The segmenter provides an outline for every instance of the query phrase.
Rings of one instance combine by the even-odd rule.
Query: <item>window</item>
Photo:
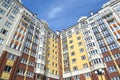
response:
[[[24,64],[28,63],[27,62],[27,59],[22,58],[20,62]]]
[[[120,64],[118,64],[119,69],[120,68]]]
[[[107,47],[104,47],[102,48],[101,49],[102,52],[107,52],[107,50],[108,52]]]
[[[65,78],[65,80],[71,80],[71,78]]]
[[[33,57],[36,57],[36,52],[32,51],[31,51],[30,55]]]
[[[23,50],[25,53],[29,53],[29,49],[25,47],[24,46]]]
[[[110,44],[114,42],[114,38],[111,36],[107,37],[106,36],[106,40],[108,44]]]
[[[90,77],[90,73],[86,73],[84,74],[85,78],[89,78]]]
[[[17,72],[18,75],[24,75],[25,70],[23,70],[19,69]]]
[[[10,28],[10,27],[12,24],[11,23],[7,21],[4,25]]]
[[[69,52],[68,51],[68,49],[66,47],[64,50],[63,48],[63,53]]]
[[[68,55],[66,54],[64,54],[63,57],[64,60],[67,60],[68,59]]]
[[[68,34],[72,34],[72,33],[71,29],[69,32],[68,30]]]
[[[55,51],[55,54],[57,54],[57,51]]]
[[[57,57],[54,58],[57,60]]]
[[[10,5],[12,4],[12,0],[3,0]]]
[[[14,8],[15,10],[19,11],[20,7],[17,5],[15,5]]]
[[[25,46],[29,48],[31,43],[31,42],[27,40],[25,43]]]
[[[79,30],[79,27],[75,27],[74,30],[75,31]]]
[[[64,48],[68,45],[66,43],[62,43],[62,47]]]
[[[62,39],[66,37],[66,34],[62,34]]]
[[[52,70],[52,74],[54,74],[54,70]]]
[[[120,80],[120,76],[116,76],[116,77],[111,78],[111,80]]]
[[[12,12],[15,16],[17,13],[17,11],[13,10]]]
[[[52,66],[54,66],[54,62],[53,61]]]
[[[82,48],[78,51],[80,51],[80,53],[84,52],[84,49]]]
[[[108,71],[111,73],[112,72],[116,72],[116,67],[114,66],[110,66],[112,67],[108,67]]]
[[[55,46],[55,49],[57,49],[57,46]]]
[[[76,34],[77,36],[79,33],[79,31],[77,31]]]
[[[98,43],[100,46],[104,46],[105,44],[103,40],[99,40]]]
[[[55,74],[57,75],[58,72],[56,70]]]
[[[11,14],[8,18],[12,21],[16,18],[15,17],[14,18]],[[9,24],[10,24],[10,23],[9,22]]]
[[[70,45],[70,49],[73,49],[74,48],[73,44],[71,47]]]
[[[94,64],[98,64],[102,63],[101,59],[99,57],[98,59],[94,59],[93,62]]]
[[[48,60],[48,64],[50,64],[50,60]]]
[[[81,38],[82,37],[77,37],[77,40],[80,40]]]
[[[72,63],[75,63],[76,61],[76,59],[72,59]]]
[[[33,73],[28,71],[26,74],[27,77],[33,78]]]
[[[78,70],[77,66],[74,66],[73,68],[73,72],[74,71]]]
[[[94,38],[91,37],[93,36],[89,36],[84,39],[87,41],[88,41]]]
[[[77,76],[73,76],[74,80],[79,80],[79,75],[75,75]]]
[[[100,24],[103,24],[103,21],[100,19],[96,21]]]
[[[106,30],[102,32],[104,36],[105,37],[110,36],[110,34],[108,30]]]
[[[97,50],[93,50],[89,52],[90,55],[94,55],[99,53],[98,52]]]
[[[50,71],[49,67],[48,69],[47,67],[46,72],[48,72],[49,74]]]
[[[57,67],[57,64],[55,64],[55,67]]]
[[[35,63],[31,61],[29,61],[29,65],[33,67],[35,66]]]
[[[114,58],[117,59],[119,59],[120,57],[120,53],[116,53],[118,54],[114,54]]]
[[[72,35],[69,35],[68,38],[72,38]]]
[[[50,53],[48,53],[47,56],[50,57]]]
[[[0,23],[2,21],[2,17],[0,17]]]
[[[29,31],[32,35],[33,33],[33,29],[31,28],[29,28]],[[27,25],[26,24],[26,26],[27,26]]]
[[[39,68],[41,67],[41,64],[39,63],[37,63],[36,67]]]
[[[91,44],[90,42],[87,46],[87,47],[91,47],[95,46],[95,43],[93,41]]]
[[[65,69],[65,73],[66,73],[70,72],[70,69]]]
[[[95,22],[93,22],[89,25],[94,26],[96,25]]]
[[[7,5],[8,4],[3,3],[2,6],[7,9],[10,7]]]
[[[2,28],[0,32],[1,33],[5,35],[7,35],[8,31]]]
[[[12,68],[10,67],[12,66],[8,66],[6,65],[4,69],[5,72],[10,72]]]
[[[75,52],[71,52],[71,56],[74,56],[75,54]]]
[[[44,65],[40,63],[37,63],[36,67],[42,70],[44,70]]]
[[[114,42],[114,44],[109,45],[110,49],[112,50],[117,48],[117,46]]]
[[[16,58],[16,56],[10,53],[8,55],[8,59],[13,60],[17,59]]]
[[[87,59],[86,58],[85,54],[84,56],[81,56],[82,61],[83,60]]]
[[[83,68],[88,68],[88,64],[86,62],[84,65],[83,63]]]
[[[89,29],[87,32],[86,30],[83,34],[85,35],[90,33]]]
[[[120,13],[120,7],[119,9],[120,5],[117,5],[112,8],[117,12]]]
[[[4,39],[0,38],[0,44],[3,44],[4,43]]]
[[[112,57],[110,56],[108,56],[104,58],[104,61],[107,62],[112,60]]]
[[[102,35],[98,33],[99,34],[95,34],[97,40],[102,39]]]
[[[82,44],[82,42],[80,42],[79,41],[78,46],[81,46]]]
[[[48,76],[46,79],[46,80],[50,80]]]
[[[4,15],[6,12],[5,10],[4,12],[4,10],[0,8],[0,14]]]
[[[54,49],[53,52],[54,54]]]
[[[69,42],[70,44],[73,43],[73,40],[70,40]]]

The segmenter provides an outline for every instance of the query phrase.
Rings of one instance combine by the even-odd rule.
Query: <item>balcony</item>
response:
[[[44,75],[45,71],[44,73],[44,70],[37,68],[35,70],[36,73]]]
[[[24,26],[22,27],[27,27],[29,25],[27,23],[21,22],[20,21],[20,25]]]
[[[115,19],[115,17],[111,15],[110,16],[105,18],[108,22],[109,21],[113,19]]]
[[[101,69],[101,68],[105,68],[105,67],[104,63],[101,63],[93,65],[94,70]]]

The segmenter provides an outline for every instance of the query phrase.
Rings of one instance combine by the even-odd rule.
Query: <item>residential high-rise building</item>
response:
[[[77,23],[67,29],[64,30],[60,32],[60,31],[55,32],[50,29],[49,26],[46,21],[38,19],[36,14],[35,14],[30,11],[24,6],[22,4],[19,0],[1,0],[0,3],[0,80],[120,80],[120,0],[111,0],[104,4],[101,10],[100,10],[96,13],[91,12],[91,15],[88,17],[84,16],[79,19]]]
[[[78,25],[80,24],[76,24],[74,25],[70,28],[66,30],[61,33],[61,43],[62,51],[61,49],[62,53],[61,51],[62,55],[62,62],[63,60],[62,65],[63,63],[62,67],[63,66],[62,70],[63,68],[63,77],[66,78],[72,76],[74,76],[71,78],[78,80],[76,79],[83,78],[83,73],[86,73],[86,70],[89,71],[88,69],[90,66],[88,59],[88,56],[86,48],[84,42],[80,26]],[[89,73],[88,71],[87,73]],[[80,70],[82,71],[79,71]]]

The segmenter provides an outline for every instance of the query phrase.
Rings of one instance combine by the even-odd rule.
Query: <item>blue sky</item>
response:
[[[81,16],[87,16],[91,15],[89,13],[90,11],[97,12],[100,8],[101,10],[101,6],[108,1],[110,0],[22,0],[22,3],[30,10],[34,13],[36,13],[39,19],[46,20],[49,25],[50,28],[55,31],[58,30],[66,29],[67,28],[75,24]]]

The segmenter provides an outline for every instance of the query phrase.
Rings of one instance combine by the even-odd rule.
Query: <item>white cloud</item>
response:
[[[53,7],[49,13],[49,17],[51,18],[55,18],[53,17],[57,16],[58,13],[62,11],[62,8],[60,7],[55,7],[54,9]]]

